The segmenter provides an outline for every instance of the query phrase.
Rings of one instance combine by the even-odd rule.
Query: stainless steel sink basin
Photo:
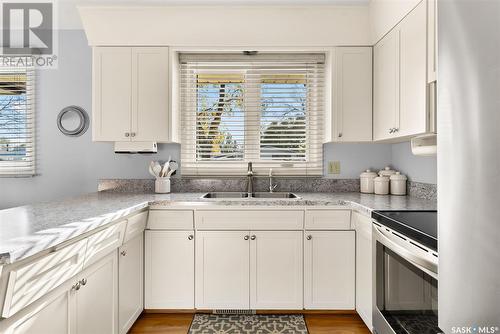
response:
[[[290,198],[288,199],[298,198],[298,196],[293,193],[287,192],[256,192],[252,194],[252,197],[257,198]]]
[[[288,199],[299,198],[298,196],[292,193],[286,192],[272,192],[274,193],[266,192],[256,192],[251,194],[251,198],[269,198],[273,199],[280,198]],[[221,198],[219,199],[228,198],[249,198],[248,194],[244,192],[209,192],[202,196],[202,198]]]
[[[246,198],[248,197],[247,193],[241,192],[209,192],[202,196],[202,198]]]

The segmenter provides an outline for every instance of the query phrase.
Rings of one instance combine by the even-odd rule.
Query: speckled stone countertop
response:
[[[120,193],[103,191],[60,201],[42,203],[8,209],[0,210],[0,265],[13,263],[41,252],[54,250],[57,245],[79,237],[95,229],[149,206],[160,207],[169,207],[184,205],[196,207],[209,205],[224,206],[343,206],[358,211],[367,215],[373,210],[435,210],[437,206],[435,201],[426,200],[405,196],[383,196],[355,193],[297,193],[299,199],[201,199],[202,193],[174,193],[165,195],[145,193]]]

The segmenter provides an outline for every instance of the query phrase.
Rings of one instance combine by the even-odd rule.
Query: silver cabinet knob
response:
[[[399,128],[394,128],[393,131],[394,133],[399,131]]]
[[[130,135],[131,137],[135,137],[136,135],[136,133],[135,132],[131,132]]]
[[[72,289],[78,291],[80,289],[81,285],[81,284],[82,283],[78,282],[72,286]]]
[[[84,286],[87,284],[87,279],[86,278],[82,278],[84,279],[80,280],[81,285]]]
[[[245,235],[244,238],[244,240],[249,240],[249,236],[247,235]]]
[[[127,252],[124,250],[119,253],[123,256],[126,256]]]
[[[193,240],[194,236],[193,235],[189,235],[188,238],[188,240]]]
[[[312,235],[307,235],[306,239],[309,240],[313,239],[312,238]]]
[[[389,130],[389,134],[392,134],[393,132],[393,128],[390,128]]]
[[[125,135],[125,137],[129,137],[130,135],[130,133],[126,132]]]
[[[344,135],[341,133],[339,133],[338,136],[340,138]]]
[[[256,238],[255,234],[254,236],[253,234],[251,237],[251,240],[255,240]]]

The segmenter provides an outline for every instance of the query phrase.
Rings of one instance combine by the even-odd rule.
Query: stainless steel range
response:
[[[379,334],[435,334],[441,332],[438,326],[438,290],[437,215],[437,211],[376,211],[371,215],[374,220],[373,229],[373,258],[374,282],[373,291],[374,295],[373,324],[375,332]]]

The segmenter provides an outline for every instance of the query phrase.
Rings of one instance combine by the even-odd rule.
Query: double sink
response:
[[[250,193],[242,192],[209,192],[202,196],[202,198],[217,198],[221,199],[228,198],[261,198],[282,199],[297,199],[299,198],[296,194],[288,192],[254,192]]]

